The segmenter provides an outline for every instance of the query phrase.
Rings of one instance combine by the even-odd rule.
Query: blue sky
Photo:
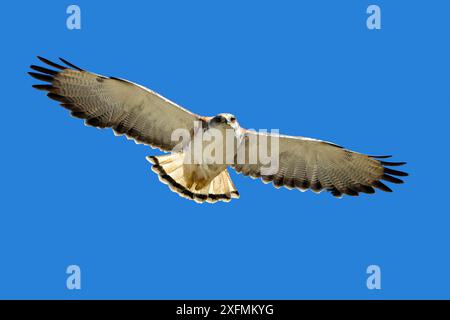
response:
[[[317,1],[121,1],[76,1],[81,8],[82,30],[66,29],[66,8],[73,2],[4,3],[0,28],[2,35],[3,138],[1,163],[0,266],[0,298],[205,298],[359,298],[363,299],[402,298],[450,298],[449,217],[447,206],[449,89],[448,3],[444,1]],[[36,54],[52,59],[61,56],[84,68],[100,74],[125,78],[149,87],[196,113],[210,115],[229,111],[237,116],[242,126],[254,128],[278,128],[282,133],[328,140],[357,151],[372,154],[393,154],[396,161],[408,161],[406,184],[393,186],[394,192],[338,200],[329,195],[278,189],[231,172],[242,198],[227,204],[200,205],[177,196],[160,183],[144,157],[157,151],[114,136],[111,131],[85,127],[54,102],[30,87],[37,82],[26,75],[29,64],[36,64]],[[366,29],[367,5],[379,4],[382,14],[382,30]],[[366,268],[373,264],[381,266],[382,290],[366,289]],[[81,291],[66,289],[66,267],[75,264],[81,267]]]

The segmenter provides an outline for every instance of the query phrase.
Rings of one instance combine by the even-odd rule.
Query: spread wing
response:
[[[408,174],[404,172],[387,168],[393,166],[401,166],[406,162],[389,162],[380,160],[391,156],[370,156],[348,150],[328,142],[306,138],[281,135],[277,136],[246,130],[244,139],[241,148],[245,147],[244,151],[245,161],[235,159],[234,169],[239,173],[256,178],[260,178],[266,183],[272,182],[276,188],[283,186],[290,189],[296,188],[302,191],[309,189],[317,193],[324,189],[331,192],[335,197],[340,197],[344,194],[356,196],[361,192],[371,194],[375,192],[374,187],[387,192],[393,191],[380,180],[384,180],[393,183],[404,183],[400,179],[393,176],[407,176]],[[261,148],[261,140],[266,139],[270,155],[273,149],[269,137],[278,137],[279,153],[279,163],[278,170],[270,174],[264,174],[263,167],[269,167],[259,160],[252,164],[249,160],[250,154],[258,152],[255,148]],[[256,144],[249,143],[256,140]]]
[[[53,70],[35,65],[30,66],[35,72],[28,72],[33,77],[51,84],[44,84],[32,85],[37,89],[48,91],[48,97],[61,102],[61,106],[69,109],[74,117],[85,119],[85,124],[100,128],[112,127],[116,135],[125,134],[128,138],[133,139],[138,143],[143,143],[167,151],[171,151],[179,141],[171,141],[171,135],[174,129],[186,129],[191,131],[194,126],[194,121],[199,121],[199,116],[194,114],[146,88],[128,81],[111,77],[106,77],[85,71],[62,59],[61,60],[67,67],[55,63],[43,58],[37,57],[43,62],[57,70]]]

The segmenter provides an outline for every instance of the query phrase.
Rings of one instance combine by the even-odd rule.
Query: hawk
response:
[[[48,84],[35,84],[34,88],[46,91],[48,97],[59,102],[61,106],[69,110],[73,117],[83,119],[86,125],[101,128],[112,128],[116,135],[124,135],[129,139],[169,153],[164,155],[146,157],[152,164],[152,170],[157,173],[160,180],[181,196],[200,203],[206,202],[229,201],[233,198],[239,198],[239,194],[228,173],[228,167],[233,168],[237,172],[253,178],[259,178],[266,183],[272,183],[275,188],[283,187],[304,191],[308,189],[318,193],[325,189],[337,198],[345,195],[356,196],[361,193],[372,194],[378,189],[387,192],[393,191],[381,180],[396,184],[404,183],[400,178],[409,174],[390,168],[404,165],[406,162],[390,162],[385,160],[388,156],[371,156],[355,152],[329,142],[303,137],[263,133],[242,128],[233,114],[225,113],[210,117],[194,114],[153,91],[133,82],[114,77],[107,77],[84,70],[61,58],[63,65],[38,57],[47,67],[31,65],[29,75]],[[186,161],[188,155],[194,154],[193,142],[198,135],[213,131],[232,132],[232,138],[236,143],[231,150],[226,150],[224,154],[232,160],[223,163]],[[264,171],[265,165],[257,156],[256,161],[248,161],[267,138],[276,138],[277,156],[277,170],[272,172]],[[182,142],[173,138],[173,132],[178,129],[185,130],[190,138]],[[276,145],[267,143],[268,152],[274,151]],[[243,154],[243,161],[238,161],[238,153]],[[251,147],[251,141],[256,141],[256,149]],[[209,145],[206,141],[201,145]]]

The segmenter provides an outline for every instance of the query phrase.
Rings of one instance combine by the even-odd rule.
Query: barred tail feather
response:
[[[199,190],[196,190],[195,185],[188,186],[185,180],[183,164],[184,164],[184,154],[180,153],[174,153],[169,155],[157,156],[148,156],[147,160],[153,164],[152,169],[157,174],[160,181],[168,185],[170,189],[185,198],[201,203],[207,202],[212,203],[219,201],[229,202],[233,198],[239,198],[239,194],[230,178],[228,171],[225,169],[219,174],[208,184]]]

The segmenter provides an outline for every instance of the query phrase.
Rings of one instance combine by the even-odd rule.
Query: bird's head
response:
[[[231,114],[227,113],[221,113],[211,118],[210,123],[210,127],[219,128],[224,128],[224,129],[228,128],[237,129],[239,126],[235,116]]]

